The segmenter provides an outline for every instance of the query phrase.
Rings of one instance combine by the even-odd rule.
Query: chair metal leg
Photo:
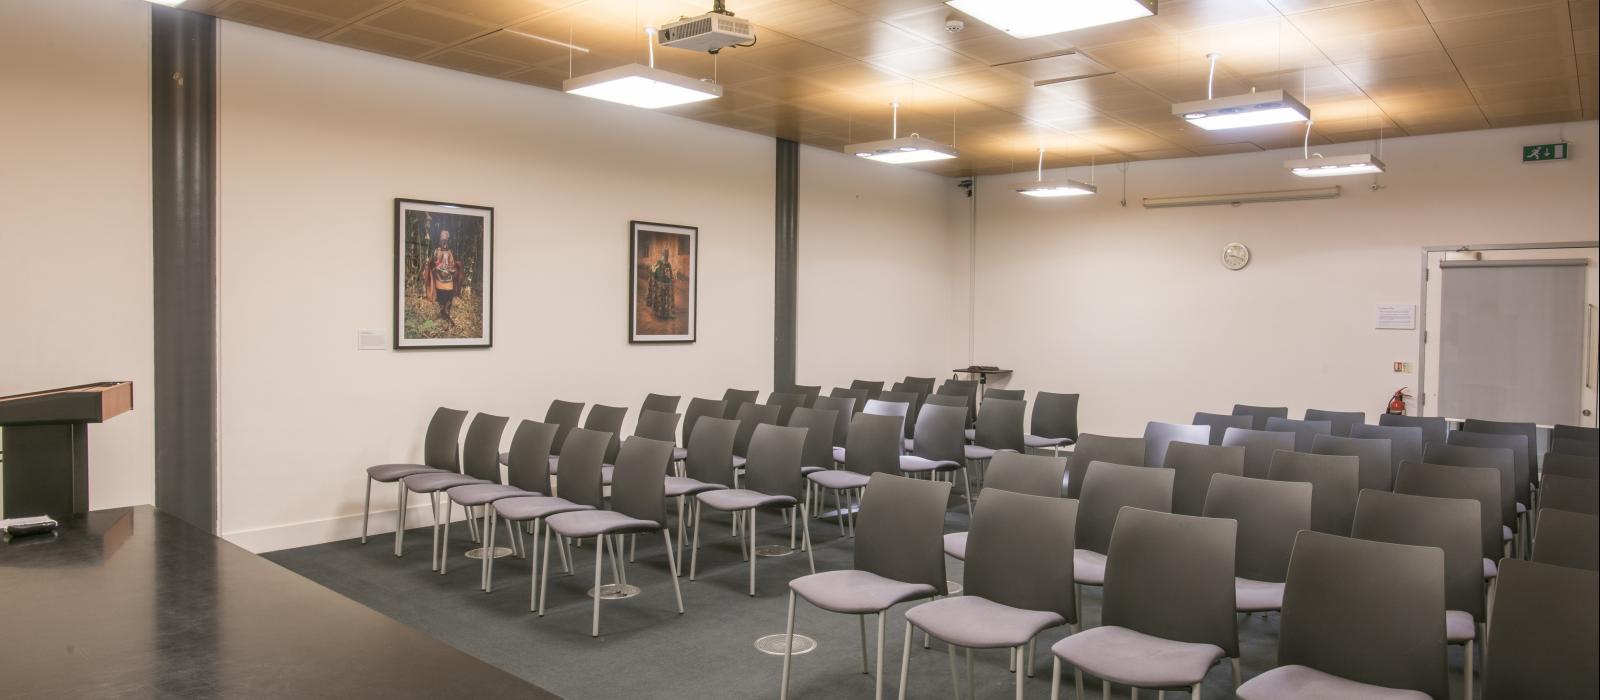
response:
[[[1059,700],[1060,693],[1061,667],[1060,659],[1052,654],[1053,661],[1052,666],[1052,674],[1050,700]]]
[[[560,553],[564,569],[564,574],[568,576],[575,575],[572,566],[573,556],[571,552],[570,541],[563,536],[557,535],[558,549]],[[549,527],[546,522],[545,528],[548,532]]]
[[[548,586],[549,557],[551,529],[546,522],[544,526],[543,553],[539,577],[537,581],[538,604],[537,611],[538,616],[543,617],[545,612],[545,605]]]
[[[370,513],[372,481],[370,477],[366,479],[362,531],[360,542],[366,544],[368,537],[368,522]]]
[[[884,644],[887,610],[877,613],[876,665],[875,684],[875,700],[883,700],[883,666]]]
[[[596,537],[596,547],[592,626],[591,637],[598,637],[602,579],[605,545],[605,536]]]
[[[1026,658],[1027,668],[1027,675],[1030,679],[1035,676],[1035,651],[1037,639],[1036,637],[1028,641]]]
[[[1241,666],[1241,662],[1239,658],[1231,658],[1232,678],[1235,691],[1241,684],[1242,679]]]
[[[1026,663],[1019,663],[1017,671],[1015,675],[1015,700],[1022,700],[1024,691],[1024,679],[1027,674]],[[1014,649],[1014,655],[1020,659],[1025,656],[1027,645],[1019,646]]]
[[[672,537],[670,530],[663,530],[664,545],[669,562],[669,571],[671,577],[679,615],[685,612],[679,581],[678,561],[673,552]]]
[[[1191,696],[1192,700],[1200,700],[1202,696],[1202,687],[1201,683],[1195,683],[1192,689]]]
[[[967,697],[973,700],[976,700],[975,689],[975,676],[973,656],[971,647],[964,649],[968,692]]]
[[[755,597],[755,570],[758,557],[756,551],[756,509],[749,509],[747,519],[749,546],[748,560],[749,572],[749,593],[750,597]]]
[[[907,620],[903,641],[901,666],[897,691],[898,700],[906,700],[907,692],[909,658],[912,641],[912,624]]]
[[[1470,700],[1474,697],[1473,692],[1474,661],[1473,656],[1474,644],[1473,640],[1466,640],[1464,648],[1464,666],[1463,675],[1464,699]]]
[[[796,612],[796,594],[791,590],[788,599],[788,607],[786,629],[786,642],[781,677],[780,700],[786,700],[789,682],[792,658],[792,650],[794,639],[794,628]]]
[[[676,517],[677,521],[676,538],[676,559],[681,562],[685,536],[684,530],[685,526],[684,515],[685,500],[683,496],[676,497]]]
[[[394,555],[398,557],[402,555],[403,538],[405,530],[408,491],[402,479],[397,484],[397,522],[394,543]]]
[[[539,588],[539,583],[543,574],[543,566],[548,566],[548,546],[543,553],[544,563],[542,567],[539,558],[539,534],[540,520],[535,519],[532,523],[533,528],[532,539],[534,550],[527,555],[530,562],[530,613],[537,610],[537,595]],[[525,549],[527,545],[523,544]]]
[[[435,525],[433,530],[434,564],[433,569],[442,575],[445,573],[448,541],[451,520],[453,516],[453,503],[446,497],[445,502],[446,507],[442,526],[443,532],[442,540],[440,534],[441,527],[439,521],[437,507],[438,493],[429,494],[435,505]]]
[[[959,700],[960,696],[959,683],[959,675],[957,669],[957,665],[955,651],[955,646],[947,643],[947,654],[952,686],[952,697]]]
[[[967,504],[970,518],[975,500],[974,499],[971,476],[967,467],[962,467],[961,470],[963,479]]]
[[[485,555],[480,564],[480,589],[486,593],[489,589],[490,566],[494,559],[493,555],[495,544],[495,533],[492,522],[493,508],[486,505],[483,509],[483,522],[480,528],[483,535],[485,550]]]
[[[1076,690],[1075,698],[1082,700],[1086,697],[1084,691],[1084,687],[1081,669],[1076,667],[1075,666],[1074,671],[1075,692]]]
[[[788,516],[790,537],[789,546],[791,551],[796,548],[798,511],[798,505],[785,511]]]
[[[627,559],[627,563],[633,563],[637,560],[635,559],[637,543],[637,534],[630,535],[629,547]]]
[[[1102,700],[1110,700],[1110,685],[1108,681],[1102,679],[1101,683],[1102,687]],[[1134,698],[1136,700],[1137,692],[1137,688],[1130,688],[1130,698]]]
[[[811,575],[816,573],[813,551],[814,548],[809,530],[809,511],[805,506],[801,506],[801,512],[803,545],[806,551]]]
[[[691,553],[691,563],[689,579],[692,583],[695,579],[697,567],[699,537],[701,526],[701,507],[697,499],[693,507],[694,513],[694,532],[692,540]]]
[[[860,645],[862,665],[862,673],[866,674],[870,673],[867,646],[865,619],[865,614],[858,615],[858,623],[860,634]]]

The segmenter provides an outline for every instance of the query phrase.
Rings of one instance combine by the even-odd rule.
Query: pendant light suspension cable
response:
[[[1217,52],[1211,52],[1206,55],[1210,63],[1208,74],[1207,95],[1207,100],[1214,99],[1213,88],[1217,60],[1222,56]]]

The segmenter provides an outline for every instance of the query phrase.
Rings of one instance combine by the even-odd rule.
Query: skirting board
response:
[[[348,515],[260,528],[220,533],[222,538],[253,553],[262,553],[343,540],[360,538],[362,515],[358,512]],[[370,513],[368,546],[392,548],[392,540],[388,535],[394,531],[396,509],[375,509]],[[432,523],[432,511],[426,497],[418,496],[422,504],[408,506],[407,524],[410,528],[409,536],[418,536],[417,527],[425,528]],[[457,509],[452,522],[464,522],[465,516],[461,509]],[[374,541],[370,538],[382,534],[382,541]],[[425,529],[420,535],[425,538],[429,536]]]

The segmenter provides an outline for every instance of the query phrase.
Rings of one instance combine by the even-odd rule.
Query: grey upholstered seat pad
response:
[[[1454,610],[1446,610],[1446,624],[1447,642],[1454,643],[1460,643],[1476,639],[1476,624],[1472,615],[1466,611]]]
[[[673,461],[679,461],[686,460],[688,455],[688,451],[686,448],[678,447],[673,447],[672,456]]]
[[[1236,577],[1235,581],[1236,599],[1236,610],[1240,612],[1257,612],[1281,610],[1284,596],[1285,584],[1280,582],[1268,582]]]
[[[802,466],[801,471],[802,475],[807,475],[828,469],[827,467],[815,466]]]
[[[510,453],[507,451],[503,451],[498,454],[498,460],[500,464],[506,465],[510,465]]]
[[[1498,567],[1495,561],[1484,557],[1483,562],[1483,573],[1485,580],[1496,578],[1498,575]]]
[[[478,506],[505,498],[524,496],[536,496],[540,494],[525,491],[513,486],[489,483],[478,483],[453,487],[447,490],[447,494],[455,503],[466,506]]]
[[[850,614],[878,613],[900,602],[932,596],[936,591],[932,585],[901,582],[860,570],[837,570],[808,575],[792,580],[789,585],[792,591],[817,607],[834,612]]]
[[[842,464],[845,462],[845,458],[846,452],[844,447],[833,447],[831,451],[833,460],[837,463]]]
[[[411,475],[436,472],[443,473],[449,472],[418,464],[383,464],[370,467],[366,470],[370,479],[386,483],[390,483]]]
[[[1117,683],[1143,688],[1158,689],[1193,685],[1203,679],[1207,671],[1225,652],[1216,645],[1174,641],[1148,635],[1124,627],[1102,626],[1071,635],[1052,646],[1052,653],[1088,674]]]
[[[944,552],[951,557],[964,561],[966,552],[968,537],[968,532],[956,532],[945,534],[943,540]]]
[[[703,503],[716,509],[726,511],[735,511],[761,507],[794,505],[797,501],[791,496],[767,494],[746,489],[719,489],[698,494],[697,498]]]
[[[667,476],[665,480],[665,497],[674,497],[695,494],[700,492],[728,488],[722,485],[702,482],[691,478],[671,476]]]
[[[966,441],[970,442],[976,440],[976,430],[970,428],[968,429],[964,429],[963,433]]]
[[[547,525],[555,532],[563,536],[580,538],[619,532],[659,529],[659,525],[653,521],[637,519],[614,511],[592,509],[566,512],[549,516],[546,520]]]
[[[1272,669],[1247,681],[1238,688],[1236,695],[1242,700],[1430,700],[1428,695],[1418,691],[1394,689],[1366,684],[1338,677],[1305,666],[1289,665]]]
[[[910,452],[914,450],[914,439],[910,438],[903,439],[903,451]]]
[[[1074,549],[1074,579],[1076,583],[1092,585],[1103,585],[1106,560],[1106,556],[1092,550]]]
[[[1072,440],[1068,438],[1053,438],[1028,434],[1024,436],[1024,443],[1026,447],[1035,448],[1045,448],[1062,446],[1072,444]]]
[[[744,468],[747,464],[747,458],[742,456],[734,455],[732,458],[732,466],[737,469]]]
[[[1042,630],[1062,624],[1066,621],[1058,613],[1022,609],[1000,604],[978,596],[956,596],[920,604],[906,611],[907,620],[934,637],[961,647],[979,649],[1014,647],[1025,644]]]
[[[1502,540],[1508,542],[1514,538],[1514,531],[1508,526],[1502,525]]]
[[[559,455],[552,455],[548,457],[549,471],[552,475],[558,473]]]
[[[993,457],[995,450],[985,447],[974,445],[965,445],[963,448],[966,459],[987,460]]]
[[[831,490],[864,488],[870,479],[865,475],[850,471],[839,469],[822,471],[807,475],[808,479]]]
[[[494,507],[499,517],[510,520],[522,521],[545,517],[556,514],[575,511],[592,509],[592,506],[581,505],[556,497],[537,496],[533,497],[514,497],[495,501]]]
[[[1515,507],[1516,513],[1521,514],[1527,512],[1528,508],[1525,504],[1521,502],[1516,502]]]
[[[613,477],[615,469],[613,465],[602,465],[601,469],[602,481],[602,486],[610,486],[613,482]]]
[[[902,472],[922,473],[943,470],[954,470],[960,468],[960,464],[956,462],[947,460],[932,460],[916,456],[902,455],[899,459],[899,467]]]
[[[490,483],[473,477],[458,473],[441,471],[416,474],[403,478],[408,490],[419,493],[428,493],[440,491],[463,485],[471,484]]]

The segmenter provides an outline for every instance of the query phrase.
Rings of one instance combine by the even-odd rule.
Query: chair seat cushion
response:
[[[418,464],[383,464],[367,468],[368,478],[379,482],[390,483],[412,475],[426,473],[449,473],[442,470]]]
[[[724,489],[728,487],[718,484],[702,482],[691,478],[671,476],[667,476],[665,480],[665,496],[669,498],[696,494],[706,491]]]
[[[1193,685],[1203,679],[1209,669],[1225,652],[1217,645],[1174,641],[1148,635],[1124,627],[1101,626],[1072,635],[1052,645],[1051,650],[1056,656],[1091,675],[1116,683],[1138,687],[1159,689]]]
[[[1525,504],[1521,502],[1517,502],[1515,505],[1515,510],[1517,514],[1522,514],[1527,512],[1528,508]]]
[[[1471,613],[1458,610],[1446,610],[1446,623],[1447,643],[1460,643],[1476,639],[1476,623]]]
[[[1258,612],[1282,610],[1285,583],[1279,582],[1268,582],[1236,577],[1235,581],[1236,599],[1236,612]]]
[[[1026,643],[1044,629],[1064,624],[1065,618],[1054,612],[1021,609],[997,603],[981,597],[965,595],[945,598],[921,604],[906,611],[906,620],[939,639],[963,648],[980,649],[1015,647]]]
[[[498,460],[500,464],[506,465],[510,465],[510,453],[507,451],[503,451],[498,453]]]
[[[1274,700],[1292,698],[1299,700],[1429,700],[1429,695],[1418,691],[1396,689],[1362,683],[1331,675],[1306,666],[1289,665],[1272,669],[1247,681],[1237,689],[1236,696],[1242,700]]]
[[[549,474],[558,474],[559,455],[552,455],[548,457],[549,469]]]
[[[602,486],[612,486],[615,467],[611,465],[602,465],[601,470]]]
[[[746,489],[719,489],[699,493],[697,497],[701,503],[723,511],[737,511],[765,507],[793,505],[797,502],[795,498],[784,495],[772,495]]]
[[[465,506],[478,506],[505,498],[524,496],[537,496],[542,494],[528,492],[513,486],[489,483],[480,483],[453,487],[447,490],[447,494],[455,503]]]
[[[839,490],[864,488],[870,480],[868,476],[851,471],[838,469],[817,472],[807,475],[807,479],[829,489]]]
[[[1039,449],[1064,446],[1074,442],[1069,438],[1053,438],[1029,434],[1024,436],[1024,443],[1027,447]]]
[[[910,452],[914,450],[914,438],[907,438],[903,440],[903,451]]]
[[[833,447],[831,451],[834,462],[841,464],[845,463],[845,458],[846,452],[844,447]]]
[[[747,464],[747,458],[742,456],[734,455],[732,458],[732,466],[736,469],[743,469]]]
[[[897,581],[868,572],[856,570],[838,570],[813,574],[794,579],[789,584],[792,591],[817,607],[834,612],[849,614],[863,614],[880,612],[900,602],[932,596],[937,592],[932,585]]]
[[[1498,576],[1498,567],[1496,562],[1488,558],[1483,558],[1483,575],[1486,580],[1493,579]]]
[[[1510,541],[1513,539],[1514,535],[1512,528],[1502,525],[1502,541]]]
[[[1076,583],[1090,585],[1103,585],[1105,572],[1106,556],[1092,550],[1074,549],[1074,579]]]
[[[678,447],[674,447],[672,453],[672,461],[682,461],[687,459],[688,451],[686,448]]]
[[[945,534],[943,540],[944,553],[956,559],[964,561],[966,552],[968,537],[968,532],[956,532]]]
[[[561,513],[549,516],[546,520],[547,525],[558,534],[568,537],[589,537],[623,531],[653,530],[659,528],[659,524],[652,521],[634,518],[615,511],[591,509]]]
[[[807,475],[828,469],[828,467],[814,466],[802,466],[801,471],[802,475]]]
[[[932,460],[920,457],[902,454],[899,458],[899,467],[902,472],[913,473],[924,473],[936,471],[949,471],[959,469],[961,465],[957,462],[946,460]]]
[[[403,481],[409,490],[416,493],[431,493],[469,484],[484,484],[491,483],[467,475],[453,472],[429,472],[404,477]]]
[[[963,447],[965,457],[970,460],[987,460],[993,457],[995,450],[989,448],[976,445],[966,445]]]
[[[513,497],[495,501],[493,505],[499,517],[509,520],[518,521],[531,520],[561,513],[592,509],[592,506],[576,504],[561,498],[544,496],[529,496],[525,497]]]

